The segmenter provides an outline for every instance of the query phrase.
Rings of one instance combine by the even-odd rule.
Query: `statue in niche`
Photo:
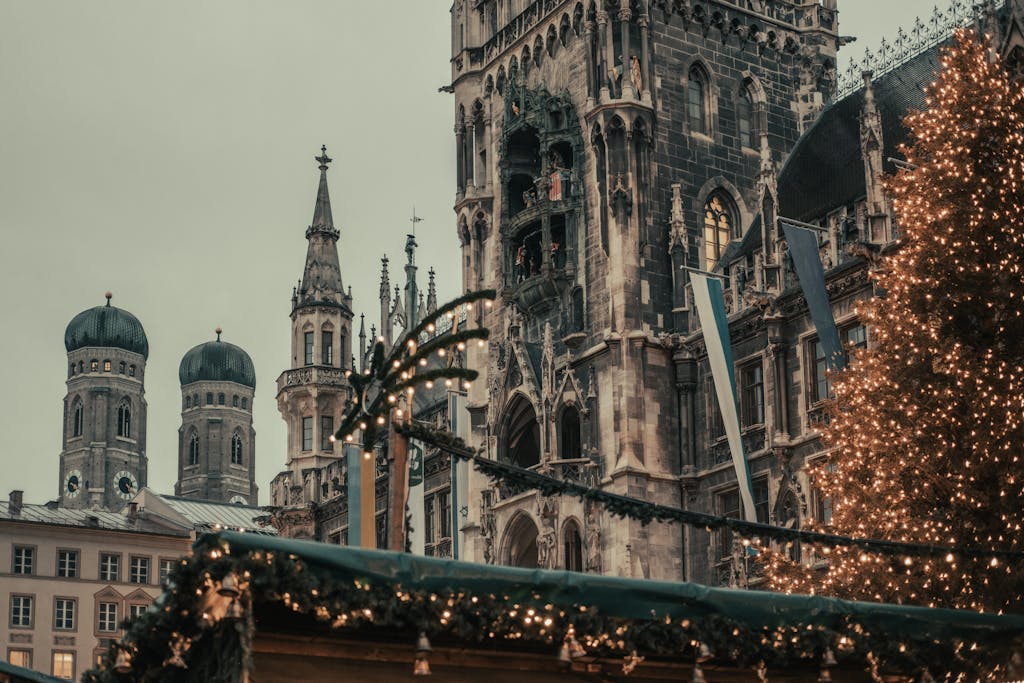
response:
[[[596,503],[590,503],[586,517],[586,571],[600,573],[602,569],[601,536],[600,522],[599,520],[600,512]]]
[[[639,96],[642,91],[642,72],[639,58],[635,54],[631,56],[630,71],[632,84],[638,96]]]

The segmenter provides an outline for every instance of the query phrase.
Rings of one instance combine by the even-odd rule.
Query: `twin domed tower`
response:
[[[149,349],[146,333],[135,315],[111,305],[112,294],[106,293],[107,303],[76,314],[65,330],[65,347],[68,354],[67,394],[64,400],[63,440],[60,458],[60,504],[65,507],[119,510],[147,483],[145,375]],[[256,375],[249,354],[235,345],[221,341],[219,328],[216,340],[196,346],[183,356],[178,373],[182,389],[182,425],[179,431],[179,465],[175,494],[187,498],[256,505],[258,488],[255,483],[255,433],[252,426],[252,409]]]

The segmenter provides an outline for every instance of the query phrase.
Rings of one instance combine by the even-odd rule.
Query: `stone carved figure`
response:
[[[557,500],[553,497],[539,496],[538,501],[538,515],[541,521],[541,530],[537,538],[538,567],[543,568],[553,568],[557,560],[555,550],[557,541],[556,524],[558,513],[558,507]]]
[[[631,56],[630,72],[632,84],[638,97],[642,91],[642,72],[640,62],[636,54]]]
[[[602,535],[600,527],[600,509],[596,503],[589,503],[586,517],[586,527],[585,531],[586,539],[586,564],[585,569],[588,572],[599,573],[602,571],[602,560],[601,545]]]

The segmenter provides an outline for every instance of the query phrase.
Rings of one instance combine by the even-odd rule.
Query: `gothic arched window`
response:
[[[704,221],[705,268],[710,271],[714,269],[717,262],[724,252],[731,238],[733,229],[736,223],[734,210],[731,201],[721,193],[714,193],[709,197],[704,206]]]
[[[131,406],[129,401],[126,399],[119,404],[117,416],[117,437],[131,438]]]
[[[241,437],[237,434],[232,436],[231,449],[231,464],[236,465],[243,465],[243,446]]]
[[[707,108],[708,80],[706,72],[699,66],[694,65],[689,71],[687,82],[687,113],[690,132],[707,134]]]
[[[76,398],[73,404],[72,412],[73,416],[73,430],[72,437],[80,437],[83,432],[83,408],[81,400]]]
[[[185,407],[186,409],[190,409],[192,407],[192,403],[191,396],[186,396],[185,401]]]
[[[563,536],[564,568],[565,570],[578,572],[583,571],[582,540],[578,525],[573,521],[568,521],[564,527]]]
[[[755,125],[754,122],[754,107],[753,96],[749,86],[745,85],[740,91],[737,103],[737,122],[738,134],[741,147],[754,148]]]
[[[248,402],[246,397],[242,397],[241,400],[241,408],[245,411],[248,407]]]
[[[198,435],[193,431],[190,436],[188,450],[188,465],[198,465],[200,452]]]
[[[226,398],[224,393],[219,393],[218,396],[218,405],[225,405]]]
[[[581,448],[580,419],[579,412],[575,407],[569,406],[562,411],[560,423],[560,457],[563,459],[573,459],[581,457]]]

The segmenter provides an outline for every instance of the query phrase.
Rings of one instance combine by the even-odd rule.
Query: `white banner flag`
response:
[[[410,516],[410,527],[409,538],[411,553],[418,555],[425,555],[425,526],[424,493],[424,464],[423,460],[424,452],[422,444],[410,438],[408,449],[409,479],[408,512]]]

